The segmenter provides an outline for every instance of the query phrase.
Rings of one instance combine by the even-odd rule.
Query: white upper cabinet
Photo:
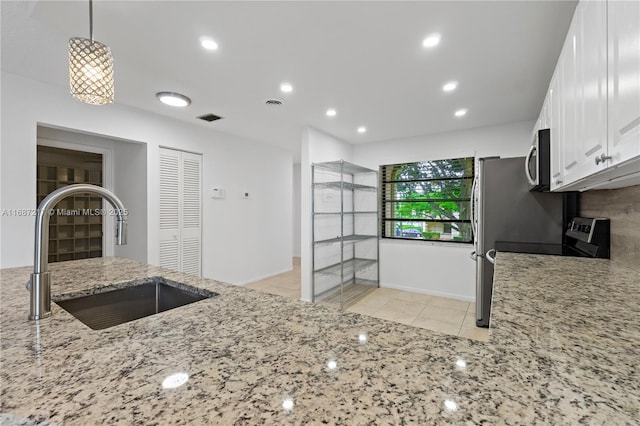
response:
[[[562,153],[561,139],[559,135],[560,130],[559,125],[563,122],[560,85],[560,80],[559,75],[562,71],[561,63],[559,64],[553,77],[552,78],[550,88],[547,95],[547,113],[548,117],[547,126],[550,130],[550,138],[551,142],[550,151],[550,170],[551,176],[550,181],[551,191],[563,186]]]
[[[567,36],[561,57],[561,83],[563,116],[560,143],[562,147],[562,184],[567,185],[606,167],[600,160],[596,163],[595,158],[607,153],[607,3],[603,0],[581,2],[577,5],[573,20]]]
[[[595,158],[607,155],[607,1],[601,1],[588,1],[579,3],[576,12],[580,19],[577,37],[578,60],[577,67],[577,93],[578,105],[576,113],[577,131],[578,173],[580,177],[587,176],[600,170],[605,167],[600,160],[596,164]]]
[[[578,141],[578,126],[577,117],[579,101],[578,96],[578,52],[578,35],[580,31],[579,27],[582,23],[578,9],[577,9],[568,32],[559,62],[561,63],[561,71],[558,77],[560,81],[560,90],[562,94],[562,114],[563,120],[559,127],[559,135],[562,151],[562,170],[564,185],[580,178],[578,167],[579,162]]]
[[[541,116],[546,116],[551,133],[551,190],[582,190],[599,187],[617,187],[610,183],[624,176],[637,172],[640,177],[640,1],[600,0],[589,0],[578,4],[549,88]],[[632,185],[637,181],[625,178],[625,183],[618,186]]]
[[[608,22],[609,94],[608,100],[609,146],[610,165],[617,165],[640,155],[640,1],[608,1]]]

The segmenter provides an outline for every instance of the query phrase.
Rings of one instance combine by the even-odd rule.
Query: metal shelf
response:
[[[342,274],[347,275],[351,275],[355,272],[363,270],[377,263],[377,260],[371,259],[354,258],[345,261],[341,263],[340,262],[317,270],[313,272],[322,274],[339,276]]]
[[[329,182],[318,182],[314,184],[316,188],[322,188],[340,190],[342,189],[351,190],[377,191],[377,187],[347,182],[331,181]]]
[[[326,162],[318,163],[314,163],[313,166],[317,169],[325,170],[335,172],[342,172],[350,174],[365,173],[377,173],[377,171],[372,169],[367,168],[347,162],[341,160],[339,161]]]
[[[339,215],[343,214],[348,215],[356,215],[365,214],[363,215],[370,214],[376,214],[377,216],[378,212],[376,211],[359,211],[345,212],[341,212],[337,211],[339,212],[315,212],[312,214],[317,215]]]
[[[376,235],[359,235],[356,234],[352,235],[346,235],[342,237],[339,236],[335,238],[316,241],[315,242],[316,245],[330,244],[334,244],[342,242],[347,243],[353,243],[372,239],[376,239],[379,237]]]
[[[312,265],[312,301],[336,304],[342,309],[371,290],[379,286],[379,245],[377,185],[377,171],[340,160],[313,164],[311,188],[312,192],[312,238],[313,242]],[[325,236],[336,234],[336,238],[318,240],[316,233],[316,218]],[[319,217],[331,218],[331,220],[318,220]],[[373,242],[375,246],[370,243],[358,244],[367,241]],[[362,233],[354,234],[356,229]],[[328,190],[336,192],[322,192]]]
[[[378,282],[373,280],[359,279],[344,281],[343,287],[339,285],[316,296],[316,301],[322,303],[330,305],[342,304],[343,305],[349,306],[371,293],[374,289],[378,288]]]

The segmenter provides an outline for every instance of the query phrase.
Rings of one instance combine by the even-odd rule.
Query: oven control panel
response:
[[[565,233],[568,238],[569,243],[568,245],[574,249],[592,257],[605,258],[609,258],[610,232],[610,220],[605,218],[596,218],[574,217],[567,226]]]

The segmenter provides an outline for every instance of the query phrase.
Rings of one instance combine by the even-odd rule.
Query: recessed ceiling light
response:
[[[328,117],[333,117],[337,115],[337,111],[335,109],[331,108],[329,109],[327,109],[326,114]]]
[[[435,33],[426,37],[423,41],[423,47],[430,48],[428,47],[433,47],[439,44],[441,38],[441,34]]]
[[[285,82],[280,85],[280,90],[284,93],[288,93],[292,92],[293,88],[291,84]]]
[[[361,126],[357,128],[357,132],[360,133],[365,133],[367,130],[365,126]]]
[[[457,117],[461,117],[467,114],[468,110],[466,109],[460,109],[456,111],[455,111],[454,115]]]
[[[442,88],[443,91],[448,92],[455,90],[457,88],[458,82],[456,81],[449,81],[451,82],[447,82]]]
[[[218,46],[217,42],[212,39],[208,37],[203,37],[199,39],[202,47],[208,50],[217,50]]]
[[[155,95],[161,102],[167,105],[177,107],[184,107],[188,106],[191,102],[190,98],[184,95],[178,93],[170,92],[159,92]]]

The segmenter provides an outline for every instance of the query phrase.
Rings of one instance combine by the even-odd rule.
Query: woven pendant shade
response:
[[[70,91],[73,97],[79,100],[90,104],[99,105],[110,104],[114,102],[113,58],[109,47],[99,42],[84,38],[74,37],[69,40],[69,57]]]

